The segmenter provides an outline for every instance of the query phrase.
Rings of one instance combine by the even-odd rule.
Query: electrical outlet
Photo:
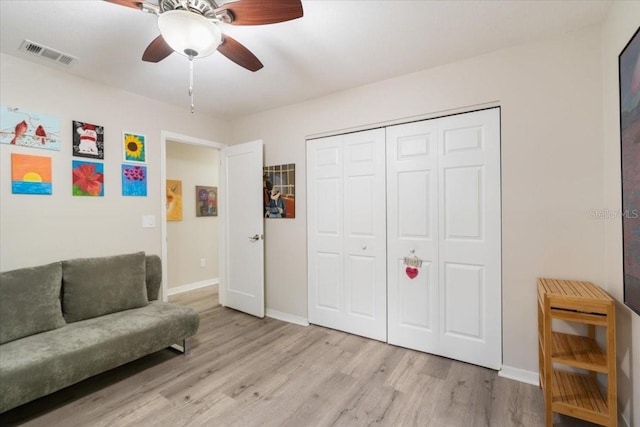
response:
[[[201,258],[200,261],[200,267],[202,268],[206,267],[206,260],[205,258]]]

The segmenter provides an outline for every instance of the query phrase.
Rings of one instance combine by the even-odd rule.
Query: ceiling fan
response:
[[[194,113],[193,88],[193,59],[208,56],[216,50],[237,64],[254,72],[264,67],[257,57],[243,45],[231,37],[222,33],[217,24],[221,22],[233,25],[260,25],[278,23],[303,17],[302,0],[241,0],[230,2],[220,6],[213,0],[159,0],[153,3],[146,0],[104,0],[104,1],[158,15],[158,26],[161,34],[149,44],[142,56],[143,61],[158,63],[175,51],[187,57],[190,65],[190,78],[189,95],[191,99],[191,112]]]
[[[142,61],[159,62],[175,51],[192,59],[207,56],[217,50],[233,62],[251,71],[256,71],[264,67],[259,59],[243,45],[231,37],[222,33],[216,24],[222,22],[233,25],[261,25],[283,22],[303,17],[301,0],[239,0],[218,6],[214,0],[158,0],[157,4],[144,0],[104,0],[108,2],[132,8],[157,15],[161,35],[152,41],[143,54]]]

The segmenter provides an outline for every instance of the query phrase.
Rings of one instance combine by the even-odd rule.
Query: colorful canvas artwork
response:
[[[97,159],[104,159],[104,127],[102,126],[77,121],[73,121],[73,130],[72,134],[73,148],[73,156],[81,157],[85,157]]]
[[[122,196],[147,196],[147,167],[139,165],[132,165],[122,164]]]
[[[51,157],[37,156],[11,153],[12,173],[12,194],[27,194],[52,195],[52,164]]]
[[[89,196],[100,197],[104,196],[104,167],[103,163],[100,163],[72,160],[72,180],[73,184],[72,189],[72,194],[75,196]]]
[[[276,166],[268,166],[263,168],[263,214],[265,218],[295,218],[295,164],[284,164]]]
[[[4,106],[0,106],[0,143],[13,145],[52,150],[60,150],[61,141],[60,143],[61,128],[60,119],[55,117],[39,113],[30,112],[22,109]]]
[[[181,221],[183,216],[182,199],[182,181],[178,180],[166,180],[166,209],[167,221]]]
[[[123,158],[125,162],[146,163],[146,149],[145,136],[131,133],[126,133],[126,131],[123,135]]]
[[[196,217],[217,216],[217,187],[203,186],[196,186]]]
[[[621,139],[622,212],[623,256],[624,282],[624,303],[640,315],[640,27],[625,47],[619,56],[620,123]]]

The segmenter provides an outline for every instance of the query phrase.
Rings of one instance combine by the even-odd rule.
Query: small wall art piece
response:
[[[123,158],[125,162],[129,162],[146,163],[146,147],[145,136],[137,134],[129,133],[125,132],[123,135]]]
[[[52,150],[60,150],[61,141],[60,143],[61,128],[60,119],[55,117],[39,113],[30,112],[22,109],[4,106],[0,106],[0,143],[13,145]]]
[[[140,165],[132,165],[122,164],[122,196],[147,196],[147,167]]]
[[[622,213],[624,292],[624,303],[640,315],[640,27],[632,37],[619,56],[620,123],[621,139]]]
[[[183,216],[182,199],[182,181],[178,180],[166,180],[166,207],[167,221],[181,221]]]
[[[295,164],[283,164],[283,165],[263,167],[263,211],[265,218],[295,218]]]
[[[51,157],[36,156],[13,153],[11,154],[12,172],[12,194],[27,194],[52,195],[52,164]]]
[[[216,216],[218,215],[217,206],[217,187],[205,186],[196,186],[196,217]]]
[[[77,121],[73,121],[73,131],[72,135],[73,147],[73,156],[81,157],[85,157],[97,159],[104,159],[104,127],[102,126]]]
[[[75,196],[89,196],[100,197],[104,196],[104,167],[103,163],[72,160],[72,180],[73,184],[72,189],[72,194]]]

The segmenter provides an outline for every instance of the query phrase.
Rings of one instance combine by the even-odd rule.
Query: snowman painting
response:
[[[73,138],[73,152],[74,156],[87,157],[102,159],[104,158],[103,128],[104,127],[82,122],[74,121],[73,124],[74,131]]]

